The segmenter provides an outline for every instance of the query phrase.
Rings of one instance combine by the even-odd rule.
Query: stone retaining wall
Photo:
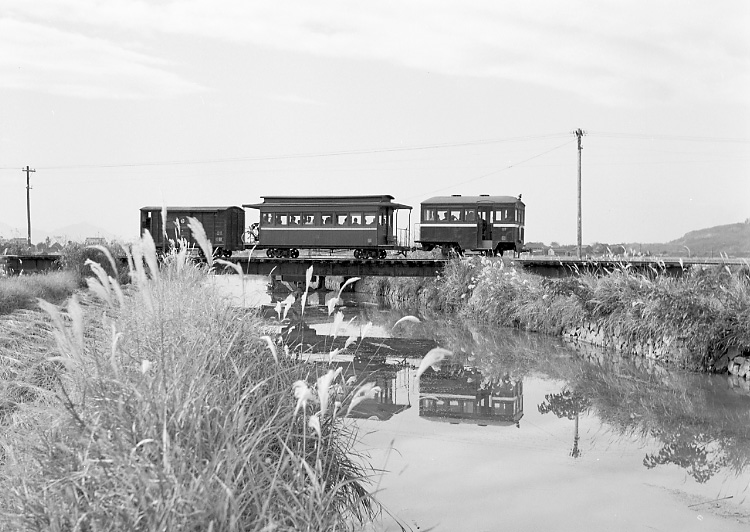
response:
[[[744,379],[750,379],[750,357],[742,356],[740,349],[735,346],[730,348],[710,368],[687,367],[686,361],[693,359],[684,339],[666,335],[660,338],[651,338],[644,340],[634,340],[627,337],[623,334],[619,327],[615,327],[613,331],[608,331],[603,325],[593,322],[585,322],[580,325],[563,330],[562,335],[565,339],[574,343],[585,343],[615,350],[624,355],[676,365],[692,370],[700,370],[705,369],[717,373],[722,373],[726,371],[731,375]]]

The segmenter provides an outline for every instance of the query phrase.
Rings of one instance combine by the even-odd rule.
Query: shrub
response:
[[[121,285],[129,282],[128,270],[123,263],[126,254],[122,246],[117,243],[110,244],[103,246],[113,258],[117,267],[117,272],[112,266],[101,246],[89,246],[79,243],[70,243],[63,248],[59,261],[61,268],[74,274],[80,287],[86,287],[85,278],[93,276],[93,272],[87,264],[89,260],[99,264],[109,276],[117,280]]]

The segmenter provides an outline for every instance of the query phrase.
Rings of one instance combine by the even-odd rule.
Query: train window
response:
[[[437,211],[437,215],[438,221],[448,221],[448,210],[442,209],[438,209]]]
[[[476,220],[476,213],[475,209],[471,208],[473,209],[465,209],[464,212],[464,220],[467,222],[475,222]]]
[[[305,214],[301,216],[302,220],[301,221],[302,225],[313,225],[315,222],[315,216],[312,214]]]
[[[288,216],[285,214],[275,214],[275,225],[286,226],[288,221]]]
[[[519,215],[518,217],[519,212],[516,210],[514,210],[514,221],[518,222],[519,220]]]
[[[267,212],[263,212],[262,215],[261,219],[262,225],[273,225],[274,215],[273,213]]]
[[[461,219],[461,210],[450,210],[449,213],[449,220],[452,221],[460,221]]]
[[[364,216],[364,224],[367,226],[375,226],[377,217],[377,215],[373,213],[365,213]]]
[[[362,214],[360,213],[352,213],[351,218],[351,225],[358,225],[356,226],[362,225]]]
[[[333,214],[331,213],[322,213],[321,216],[321,224],[324,225],[332,225],[333,223]]]
[[[387,215],[385,211],[381,211],[379,218],[379,225],[384,228],[387,224],[388,219]]]
[[[344,225],[348,225],[348,222],[349,214],[338,213],[336,214],[335,215],[335,225],[343,226]]]
[[[290,214],[289,217],[288,221],[289,225],[301,225],[301,215],[297,214]]]
[[[436,214],[434,209],[423,209],[423,213],[422,217],[424,222],[434,222],[436,218]]]

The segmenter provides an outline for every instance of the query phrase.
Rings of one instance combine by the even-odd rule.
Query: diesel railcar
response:
[[[407,252],[408,241],[402,245],[396,238],[397,216],[398,210],[411,210],[410,206],[395,203],[391,195],[373,195],[369,196],[326,196],[312,197],[290,196],[262,196],[263,202],[258,204],[243,205],[243,207],[258,209],[260,213],[257,248],[266,250],[267,257],[285,257],[298,258],[300,249],[345,250],[354,250],[354,257],[360,259],[371,258],[384,259],[388,251]]]
[[[475,251],[489,255],[502,254],[506,251],[521,252],[524,243],[525,206],[520,196],[493,196],[489,195],[471,196],[452,195],[433,197],[421,203],[420,237],[417,241],[427,252],[439,246],[444,255],[461,254],[467,250]]]
[[[220,257],[230,257],[233,251],[240,251],[244,249],[243,237],[245,224],[245,212],[243,208],[235,206],[224,206],[222,207],[167,207],[166,232],[162,222],[162,207],[144,207],[140,209],[140,220],[141,234],[147,229],[151,234],[157,248],[163,251],[168,249],[170,239],[178,245],[183,240],[187,242],[188,246],[200,249],[188,225],[188,217],[196,218],[202,224],[207,236],[214,248],[214,254]]]

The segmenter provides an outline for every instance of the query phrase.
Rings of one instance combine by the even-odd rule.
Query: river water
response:
[[[375,399],[361,403],[351,413],[360,429],[359,449],[377,471],[370,486],[385,509],[382,520],[367,530],[515,531],[729,531],[750,529],[750,392],[723,376],[693,375],[608,355],[591,347],[576,349],[555,338],[452,320],[439,316],[419,316],[421,322],[396,322],[408,313],[389,309],[375,300],[351,295],[340,309],[345,317],[337,330],[325,304],[335,294],[311,293],[305,313],[306,329],[296,326],[290,335],[304,359],[343,368],[345,378],[376,383],[382,391]],[[243,295],[238,276],[219,276],[215,283],[239,304],[272,306],[289,293],[265,293],[265,278],[248,278]],[[453,353],[416,378],[422,357],[436,346]],[[367,328],[367,336],[336,352],[346,338],[360,335]]]

